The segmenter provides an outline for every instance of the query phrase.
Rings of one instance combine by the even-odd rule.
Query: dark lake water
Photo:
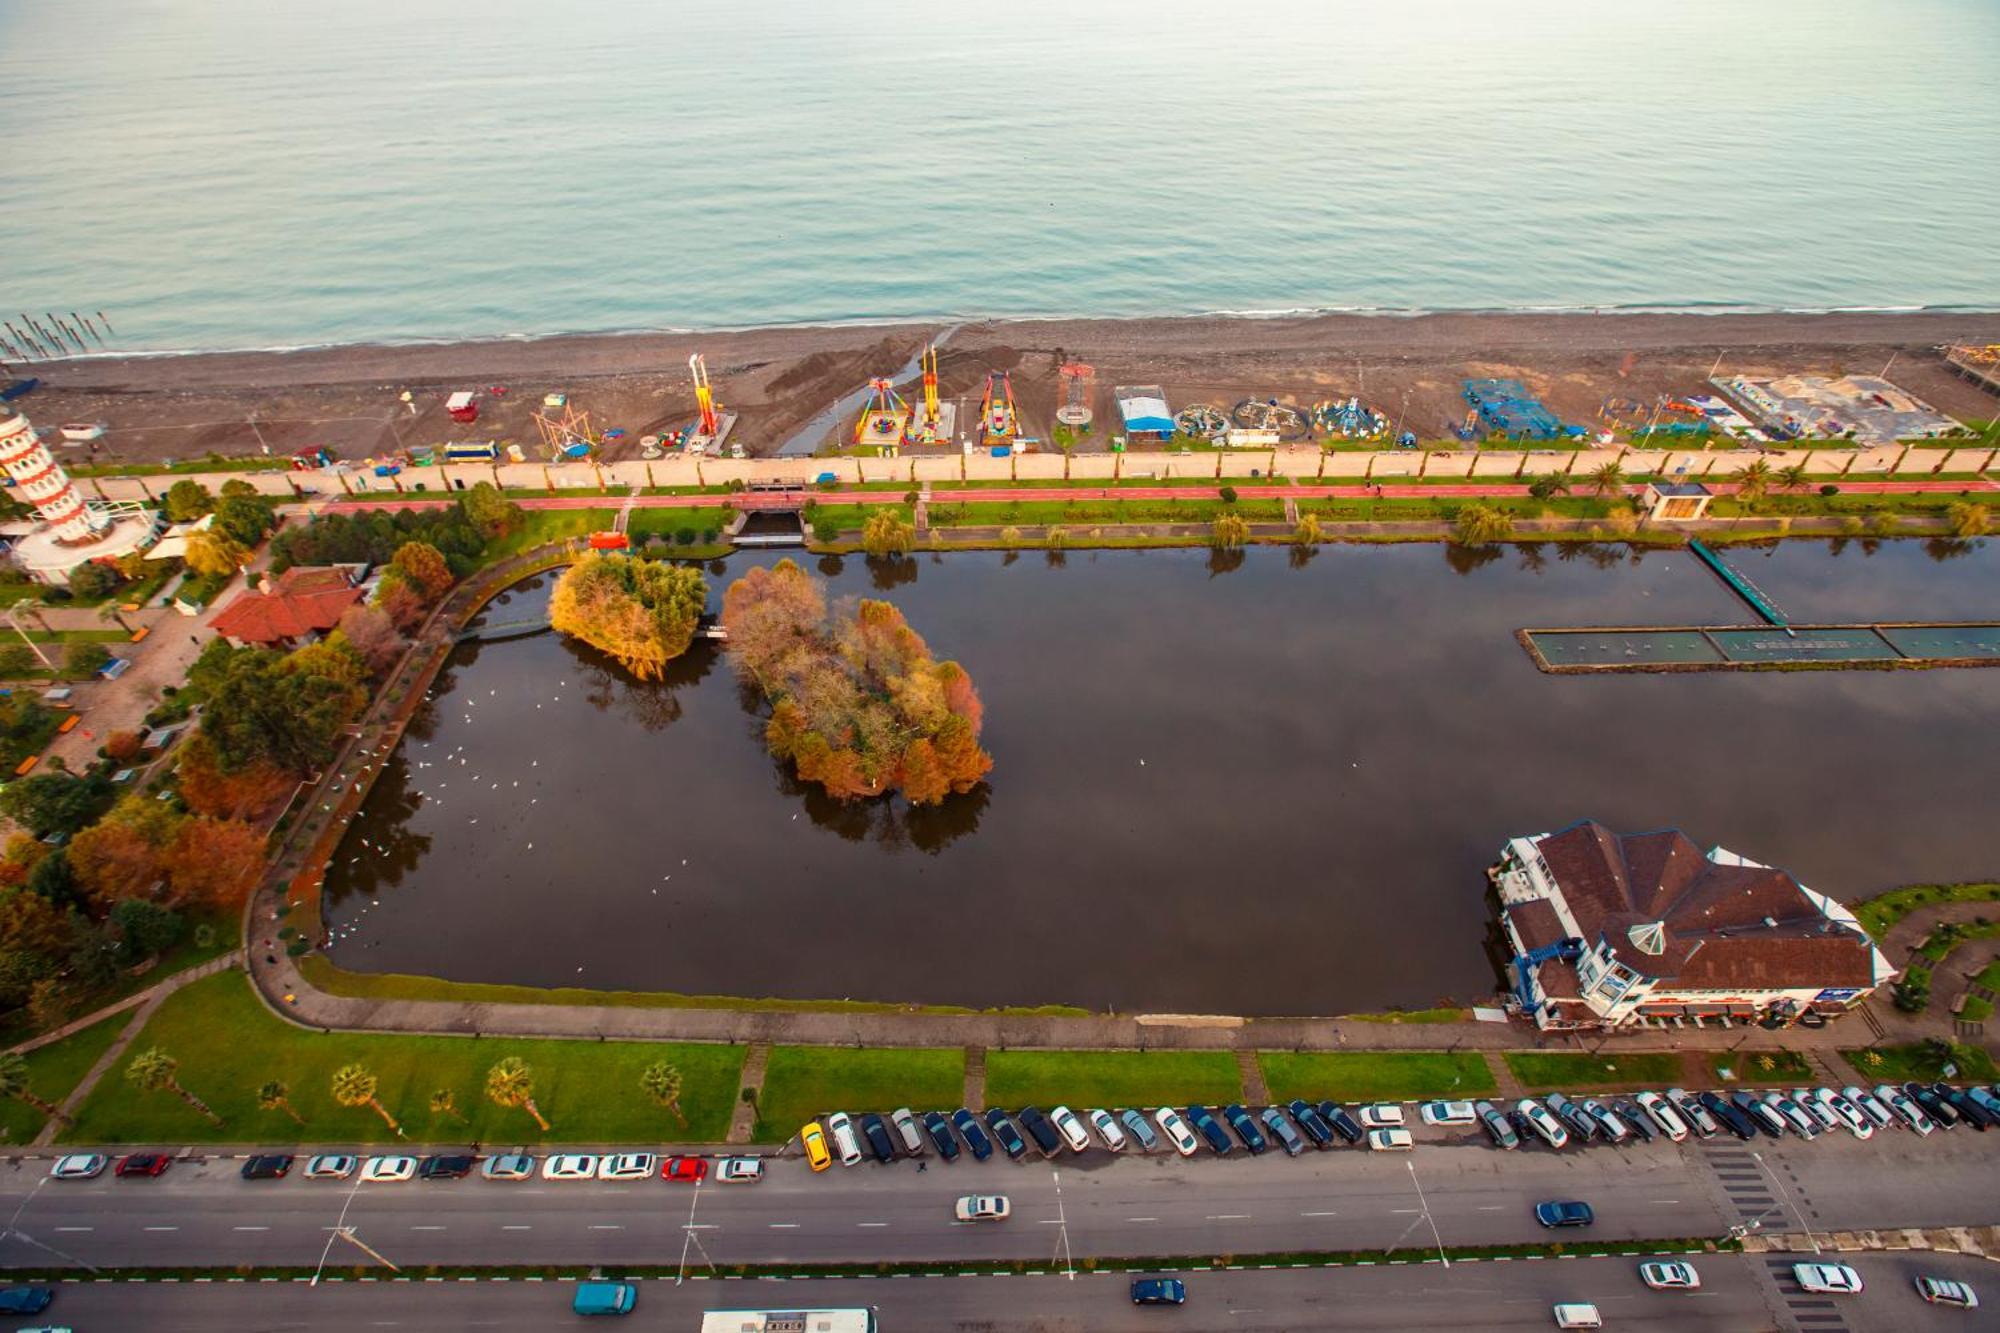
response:
[[[349,835],[328,884],[333,958],[345,967],[487,981],[992,1005],[1060,1002],[1132,1012],[1331,1013],[1481,998],[1493,988],[1482,871],[1506,837],[1593,816],[1625,830],[1671,826],[1793,870],[1810,886],[1849,899],[1904,881],[1992,875],[2000,856],[1993,811],[2000,670],[1565,677],[1538,675],[1511,636],[1521,625],[1744,623],[1748,612],[1687,553],[1507,547],[1483,556],[1418,546],[1329,546],[1301,565],[1284,549],[1255,549],[1228,568],[1199,551],[926,555],[887,570],[856,559],[819,561],[836,595],[889,596],[940,654],[963,662],[983,692],[990,786],[937,810],[837,805],[799,789],[762,750],[758,710],[717,651],[704,644],[649,686],[553,634],[462,648]],[[2000,543],[1949,558],[1921,541],[1792,544],[1731,555],[1797,620],[2000,616]],[[549,590],[538,581],[487,614],[504,621]],[[731,575],[772,556],[735,556],[710,580],[716,601]]]

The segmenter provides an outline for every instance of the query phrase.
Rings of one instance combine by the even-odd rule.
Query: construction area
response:
[[[1939,438],[1966,432],[1963,424],[1936,411],[1926,402],[1879,376],[1847,375],[1834,378],[1811,375],[1791,375],[1763,378],[1739,376],[1718,377],[1712,382],[1739,403],[1775,440],[1845,440],[1862,446],[1891,444],[1906,440]]]

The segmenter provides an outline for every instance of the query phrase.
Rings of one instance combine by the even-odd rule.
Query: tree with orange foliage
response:
[[[199,732],[180,749],[176,786],[183,801],[197,814],[230,820],[258,820],[272,812],[290,791],[298,779],[269,762],[255,762],[235,773],[226,773],[220,766],[211,741]]]
[[[147,896],[166,874],[165,854],[185,817],[160,802],[135,794],[124,797],[96,823],[76,834],[67,848],[68,860],[79,884],[100,905],[108,906],[124,899]]]
[[[400,660],[408,641],[387,612],[380,606],[352,606],[342,615],[338,628],[373,677],[381,678]]]
[[[424,622],[428,611],[420,593],[408,583],[402,580],[389,581],[385,579],[378,589],[374,605],[387,615],[394,626],[405,635],[414,633]]]
[[[184,821],[162,859],[176,898],[195,900],[212,907],[231,908],[239,906],[256,883],[265,861],[265,837],[256,827],[242,821],[198,817]]]
[[[391,560],[391,569],[416,590],[427,604],[435,604],[448,592],[455,580],[446,559],[436,547],[421,541],[407,541],[397,549]]]

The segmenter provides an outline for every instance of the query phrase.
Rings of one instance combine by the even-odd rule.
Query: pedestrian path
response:
[[[756,1098],[761,1093],[770,1052],[769,1043],[757,1042],[748,1047],[740,1076],[737,1100],[733,1105],[731,1123],[725,1141],[730,1144],[746,1144],[752,1141],[759,1116]]]
[[[965,1047],[962,1105],[976,1113],[985,1110],[986,1060],[985,1047],[973,1045]]]

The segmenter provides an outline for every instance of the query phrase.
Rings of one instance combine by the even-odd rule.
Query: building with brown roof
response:
[[[1517,1002],[1544,1028],[1614,1027],[1649,1019],[1786,1019],[1845,1012],[1896,973],[1845,906],[1802,885],[1791,875],[1716,846],[1705,853],[1678,829],[1623,835],[1587,819],[1557,832],[1511,839],[1491,873],[1502,903],[1502,926],[1516,954],[1511,965]]]
[[[363,594],[355,584],[352,567],[294,567],[279,575],[275,583],[266,575],[256,590],[245,592],[218,613],[212,625],[218,633],[238,647],[250,645],[289,649],[315,641],[337,625],[343,613],[361,600]]]

